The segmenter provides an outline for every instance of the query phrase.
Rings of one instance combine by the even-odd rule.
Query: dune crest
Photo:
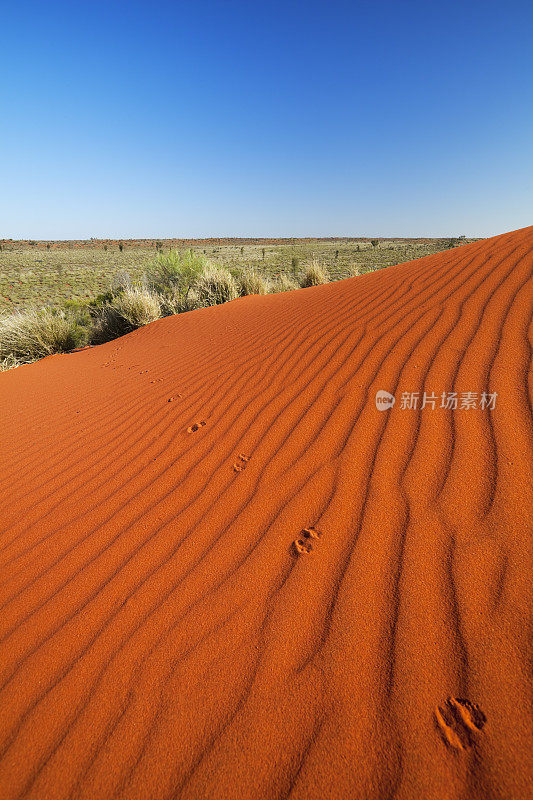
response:
[[[533,262],[533,226],[358,278],[294,292],[257,297],[158,321],[118,340],[85,351],[54,357],[1,375],[0,522],[0,796],[5,800],[185,799],[400,800],[526,799],[533,782],[529,632],[531,597]]]

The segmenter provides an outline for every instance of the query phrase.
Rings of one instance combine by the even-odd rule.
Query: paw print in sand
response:
[[[454,749],[465,750],[474,743],[474,735],[479,733],[483,728],[486,722],[486,716],[476,704],[468,700],[449,696],[442,706],[437,705],[435,709],[435,718],[440,732],[446,744]]]
[[[246,464],[249,460],[250,457],[240,453],[238,461],[234,463],[233,468],[234,472],[242,472],[246,468]]]
[[[187,432],[189,434],[197,431],[202,427],[206,425],[206,421],[204,420],[199,422],[195,423],[188,427]]]
[[[311,553],[313,546],[311,539],[318,540],[321,534],[315,527],[309,527],[303,529],[300,537],[293,542],[293,547],[297,554]]]
[[[169,398],[168,399],[169,404],[171,402],[177,401],[178,399],[182,397],[181,393],[176,395]]]

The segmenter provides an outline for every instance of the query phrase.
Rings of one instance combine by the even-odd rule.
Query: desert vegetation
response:
[[[320,263],[316,258],[313,258],[308,265],[304,268],[300,274],[299,284],[302,288],[306,288],[323,284],[329,282],[329,272]]]
[[[228,302],[240,296],[291,291],[373,271],[407,258],[455,246],[465,240],[459,239],[388,242],[379,240],[316,242],[310,240],[297,244],[278,243],[225,244],[166,249],[159,241],[149,248],[136,248],[124,242],[88,243],[88,247],[61,247],[54,243],[27,242],[22,245],[3,240],[0,255],[0,286],[3,314],[0,318],[0,368],[5,370],[55,353],[112,340],[159,318]],[[29,269],[30,255],[39,254],[34,263],[48,266]]]
[[[163,252],[159,250],[142,274],[135,277],[125,270],[115,274],[107,290],[93,299],[67,301],[63,308],[45,307],[23,309],[0,316],[0,365],[3,370],[36,360],[50,354],[68,351],[89,344],[98,344],[115,339],[162,317],[228,302],[241,296],[291,290],[327,282],[330,277],[314,257],[299,274],[299,283],[294,276],[282,274],[279,278],[272,280],[255,267],[229,269],[192,250]]]
[[[9,315],[4,315],[0,320],[0,369],[7,369],[21,364],[30,362],[54,353],[65,352],[86,344],[89,338],[89,332],[80,315],[74,311],[43,308],[19,311]]]
[[[232,271],[258,271],[265,279],[274,282],[284,275],[294,278],[315,257],[328,272],[332,280],[349,277],[356,266],[360,274],[439,252],[472,240],[448,237],[440,239],[379,239],[374,247],[371,239],[309,239],[247,240],[229,239],[189,240],[177,239],[161,241],[151,240],[96,240],[61,242],[0,240],[0,312],[30,307],[34,305],[62,307],[68,301],[89,301],[106,292],[117,275],[127,272],[133,281],[139,281],[159,253],[168,256],[169,252],[192,253],[195,258],[203,257]]]

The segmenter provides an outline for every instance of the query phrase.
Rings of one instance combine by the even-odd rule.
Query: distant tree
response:
[[[465,235],[460,235],[462,236],[454,237],[450,238],[446,243],[448,248],[450,249],[460,244],[465,241],[466,237]]]
[[[106,244],[105,243],[103,248],[105,252],[106,251],[108,250],[108,245]]]
[[[123,243],[119,243],[119,251],[123,253],[124,245]]]
[[[241,255],[245,254],[244,253],[244,248],[242,245],[240,249]]]
[[[265,248],[262,248],[262,257],[264,261],[265,258]]]
[[[338,259],[339,255],[339,251],[338,248],[335,252],[335,259]]]

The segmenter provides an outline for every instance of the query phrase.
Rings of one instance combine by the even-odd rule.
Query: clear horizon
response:
[[[109,241],[113,242],[144,241],[207,241],[252,241],[257,242],[266,241],[300,241],[315,240],[319,241],[340,240],[366,240],[374,238],[386,241],[391,240],[405,240],[409,241],[419,239],[435,240],[436,239],[463,238],[467,240],[493,238],[489,236],[476,236],[451,234],[430,236],[416,236],[370,235],[360,234],[362,235],[314,236],[281,236],[277,237],[271,236],[231,236],[216,235],[200,237],[175,236],[161,237],[135,236],[124,237],[116,236],[92,237],[86,238],[52,239],[29,237],[16,239],[12,237],[0,237],[0,241],[53,243],[64,242],[104,242]],[[513,232],[514,231],[503,231],[495,236]]]
[[[533,7],[525,2],[393,2],[264,2],[253,7],[240,1],[160,2],[39,2],[26,0],[3,10],[3,38],[0,65],[3,118],[0,128],[0,239],[71,240],[81,239],[426,237],[488,237],[527,226],[533,221],[533,120],[531,38]]]

